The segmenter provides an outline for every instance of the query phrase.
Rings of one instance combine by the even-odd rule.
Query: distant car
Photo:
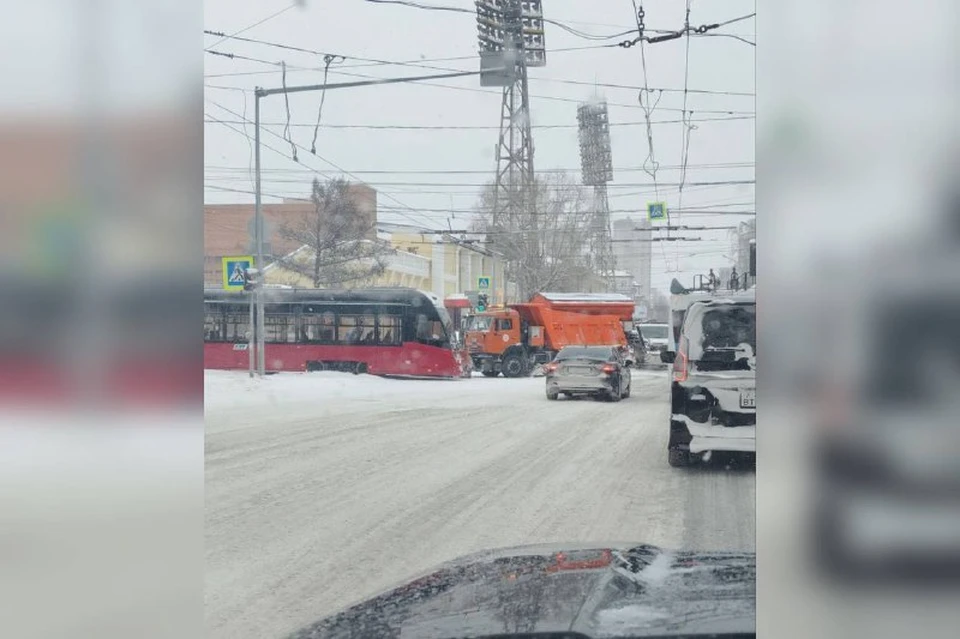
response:
[[[647,345],[638,328],[634,327],[626,333],[628,345],[629,356],[635,366],[639,367],[646,363],[648,350]]]
[[[549,400],[556,400],[561,394],[569,396],[586,395],[616,401],[629,397],[631,390],[631,377],[630,366],[634,363],[626,350],[618,346],[567,346],[560,350],[554,359],[543,367],[546,377],[546,395]]]
[[[673,364],[668,462],[673,467],[687,466],[704,454],[719,451],[755,453],[756,403],[755,351],[756,347],[756,300],[719,298],[714,300],[694,302],[685,313],[677,352],[661,351],[661,361]]]
[[[666,350],[670,350],[669,327],[667,324],[654,324],[641,324],[637,326],[643,338],[647,345],[648,350],[652,352],[658,352]]]

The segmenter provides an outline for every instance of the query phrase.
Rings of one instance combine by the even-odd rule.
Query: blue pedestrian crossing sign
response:
[[[651,202],[647,204],[648,218],[651,221],[658,221],[666,219],[667,206],[665,202]]]
[[[489,290],[491,287],[491,278],[488,276],[480,276],[477,280],[477,290]]]
[[[253,268],[254,260],[252,256],[222,257],[223,283],[224,290],[243,290],[244,282],[244,272],[248,269]]]

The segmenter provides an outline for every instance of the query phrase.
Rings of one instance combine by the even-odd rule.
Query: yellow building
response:
[[[379,276],[344,284],[351,287],[400,286],[415,288],[433,293],[442,299],[452,295],[479,290],[482,283],[489,283],[488,295],[492,304],[502,303],[505,294],[507,303],[516,301],[516,287],[510,283],[504,284],[504,262],[500,257],[472,242],[467,242],[451,236],[403,225],[381,224],[379,239],[387,242],[397,250],[386,258],[386,271]],[[277,264],[267,265],[264,273],[265,283],[270,284],[309,288],[313,286],[312,279]],[[314,253],[306,245],[285,256],[308,266]]]
[[[399,250],[416,254],[429,260],[431,269],[429,290],[441,298],[445,298],[451,295],[480,290],[481,279],[486,279],[491,287],[487,290],[491,304],[503,303],[505,294],[507,302],[516,301],[516,286],[505,281],[505,263],[501,257],[487,250],[478,243],[459,239],[451,235],[425,232],[415,227],[396,224],[380,224],[382,230],[389,234],[391,244]]]

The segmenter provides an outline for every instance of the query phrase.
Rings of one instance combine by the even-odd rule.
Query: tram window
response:
[[[224,320],[226,327],[226,341],[231,342],[247,342],[250,329],[249,318],[249,314],[244,312],[229,312],[225,315]]]
[[[401,323],[401,318],[398,316],[380,314],[378,318],[378,340],[380,344],[387,345],[398,345],[402,342]]]
[[[296,343],[297,339],[296,330],[296,318],[294,314],[288,312],[286,313],[274,313],[266,314],[264,318],[265,330],[265,342],[281,344],[290,343]]]
[[[336,326],[334,314],[332,312],[316,313],[309,313],[314,309],[310,307],[305,307],[304,313],[301,317],[301,321],[299,341],[302,342],[326,344],[331,344],[335,342],[335,332]]]
[[[204,325],[204,341],[209,342],[221,342],[226,341],[227,330],[226,319],[217,309],[205,312]]]
[[[338,343],[355,345],[358,344],[368,344],[375,343],[375,316],[371,315],[340,315],[338,325]]]
[[[426,315],[420,314],[417,317],[417,341],[422,343],[434,345],[443,345],[446,337],[442,322],[438,320],[429,320]]]

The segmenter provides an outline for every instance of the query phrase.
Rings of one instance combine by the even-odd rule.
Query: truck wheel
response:
[[[555,390],[549,390],[549,388],[546,392],[546,396],[548,400],[557,400],[559,396],[559,392]]]
[[[672,447],[668,449],[668,462],[671,467],[685,467],[690,465],[691,461],[691,456],[688,450],[684,450],[679,448]]]
[[[504,358],[501,366],[505,377],[514,378],[522,376],[524,372],[525,367],[523,359],[518,354],[510,354]]]
[[[497,377],[499,373],[498,371],[482,371],[482,375],[486,377],[491,377],[489,378]]]

